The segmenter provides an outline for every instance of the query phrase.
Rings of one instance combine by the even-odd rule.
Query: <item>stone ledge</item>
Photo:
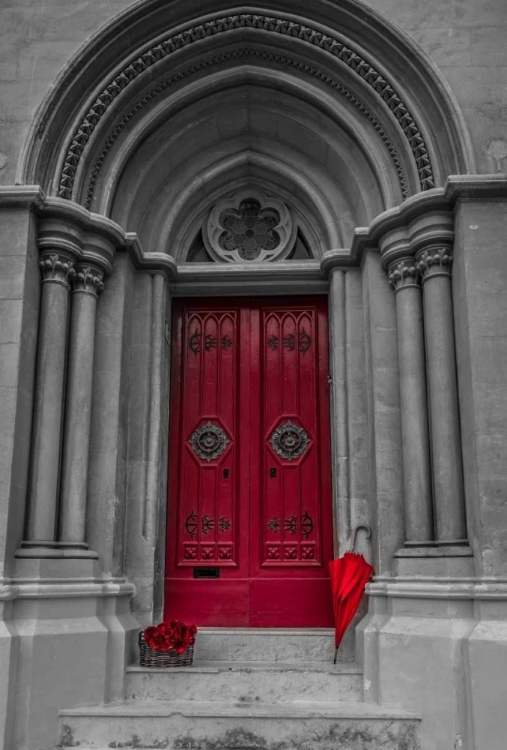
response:
[[[376,579],[371,583],[367,584],[366,592],[369,596],[376,597],[430,598],[449,599],[483,600],[507,600],[507,580],[488,580],[472,578],[441,578],[417,576],[402,576],[395,578]]]
[[[213,701],[171,701],[161,704],[156,701],[143,701],[130,700],[95,706],[60,710],[60,716],[90,717],[168,717],[172,716],[203,717],[289,718],[293,720],[302,720],[310,718],[355,719],[404,719],[416,721],[420,720],[420,714],[395,708],[356,702],[312,702],[300,701],[289,704],[260,703],[241,705],[227,702]]]

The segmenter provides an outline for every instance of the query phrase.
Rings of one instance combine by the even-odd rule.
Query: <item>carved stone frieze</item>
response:
[[[58,283],[68,287],[75,274],[75,268],[73,260],[64,255],[54,253],[43,256],[39,263],[42,274],[42,283],[49,282]]]
[[[79,266],[73,278],[73,290],[75,293],[79,292],[93,294],[94,296],[98,296],[104,287],[102,272],[98,269],[87,266]]]
[[[415,259],[404,259],[392,264],[389,268],[388,280],[390,285],[394,290],[396,292],[403,288],[420,286],[420,274]]]
[[[444,275],[449,277],[451,273],[452,255],[452,251],[450,247],[438,247],[430,250],[426,250],[417,255],[417,268],[421,276],[423,283],[429,276]]]
[[[60,178],[59,197],[71,199],[77,168],[83,152],[98,123],[115,98],[137,77],[160,60],[177,51],[207,37],[241,28],[248,28],[288,36],[318,47],[327,54],[337,58],[362,79],[384,101],[404,133],[416,163],[422,191],[434,187],[434,176],[425,140],[408,108],[392,84],[360,54],[339,39],[308,25],[295,22],[287,18],[268,16],[263,14],[241,13],[210,20],[168,37],[146,51],[122,69],[105,87],[90,108],[78,127],[67,152]]]
[[[284,65],[302,72],[318,79],[333,89],[353,105],[370,123],[388,151],[397,174],[401,192],[403,198],[407,198],[409,194],[407,181],[400,157],[395,147],[376,116],[364,103],[338,80],[319,68],[308,65],[283,53],[275,53],[248,47],[243,47],[227,52],[221,53],[201,62],[197,65],[193,65],[171,76],[161,83],[155,86],[136,103],[117,123],[111,131],[100,152],[91,171],[86,196],[85,205],[89,210],[93,199],[96,183],[102,166],[110,150],[127,125],[147,104],[169,88],[195,73],[231,60],[261,60]]]

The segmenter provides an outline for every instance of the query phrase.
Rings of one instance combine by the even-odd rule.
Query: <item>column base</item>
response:
[[[395,554],[395,558],[428,558],[451,557],[473,557],[472,549],[468,545],[467,539],[459,542],[450,541],[428,542],[407,542],[404,547],[399,549]]]
[[[6,739],[0,735],[0,746],[5,747],[42,748],[53,747],[58,733],[60,708],[120,701],[124,696],[126,667],[137,657],[136,640],[141,626],[130,612],[130,600],[134,592],[134,586],[122,578],[103,577],[98,559],[25,559],[16,559],[15,571],[9,585],[13,599],[7,603],[10,608],[8,621],[3,623],[0,635],[2,667],[0,675],[0,699],[12,696],[9,735]],[[0,733],[2,716],[2,705],[0,700]]]
[[[17,558],[44,559],[65,558],[98,559],[98,553],[88,549],[87,543],[70,543],[38,540],[36,541],[23,541],[21,548],[16,551],[15,555]]]
[[[442,544],[433,543],[433,546],[403,547],[394,554],[394,574],[398,576],[449,577],[470,577],[475,575],[473,553],[470,547],[466,545]]]

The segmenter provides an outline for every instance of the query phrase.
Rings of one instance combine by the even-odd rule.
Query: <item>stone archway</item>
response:
[[[37,195],[38,241],[44,279],[39,347],[59,355],[41,359],[38,367],[32,473],[39,469],[44,481],[30,495],[28,533],[18,558],[100,559],[102,578],[115,586],[124,576],[137,585],[133,612],[145,624],[161,613],[169,379],[167,366],[172,295],[314,292],[329,294],[332,326],[334,504],[340,532],[335,549],[344,549],[355,523],[368,522],[375,527],[373,557],[379,575],[390,576],[396,551],[408,547],[466,546],[462,492],[453,508],[452,522],[435,533],[432,505],[430,442],[428,438],[426,382],[420,356],[425,347],[454,352],[449,271],[453,229],[449,176],[474,169],[466,131],[451,94],[414,45],[380,16],[351,0],[330,9],[326,3],[315,3],[309,20],[302,4],[276,3],[276,9],[239,9],[229,3],[202,3],[199,19],[158,0],[132,10],[92,40],[69,66],[35,121],[20,168],[21,182],[39,184],[44,192]],[[186,262],[190,245],[215,204],[233,193],[256,189],[278,196],[293,212],[309,246],[309,259],[256,264],[208,263],[206,269]],[[455,489],[460,467],[455,374],[452,357],[433,364],[433,414],[450,414],[453,452],[458,445],[458,469],[439,496],[440,510]],[[421,277],[426,298],[445,312],[444,339],[422,319]],[[49,419],[43,403],[48,382],[60,412]],[[419,357],[409,388],[400,394],[400,372],[409,372],[412,357]],[[66,314],[70,307],[69,377],[65,380]],[[438,395],[438,374],[450,376]],[[432,421],[434,445],[440,423]],[[118,672],[112,695],[121,689]]]

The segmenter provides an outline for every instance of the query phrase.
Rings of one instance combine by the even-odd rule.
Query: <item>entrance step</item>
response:
[[[148,669],[134,666],[127,669],[126,699],[150,700],[170,700],[177,696],[183,696],[190,701],[280,702],[333,700],[362,701],[362,672],[357,664],[337,664],[321,662],[300,663],[274,661],[268,662],[252,661],[248,662],[230,661],[195,661],[192,667],[161,669]]]
[[[104,748],[163,748],[167,750],[265,750],[270,747],[285,750],[300,748],[307,750],[394,750],[420,750],[419,735],[419,717],[413,714],[361,703],[299,702],[284,704],[236,702],[158,701],[126,701],[92,708],[84,708],[61,711],[60,746],[86,748],[97,750]]]
[[[321,662],[332,663],[334,658],[334,630],[326,628],[296,629],[275,628],[271,629],[213,628],[200,628],[196,641],[195,658],[200,661],[213,661],[211,660],[250,662],[248,661],[295,663]],[[350,638],[340,646],[339,657],[341,661],[354,661],[353,643]]]

